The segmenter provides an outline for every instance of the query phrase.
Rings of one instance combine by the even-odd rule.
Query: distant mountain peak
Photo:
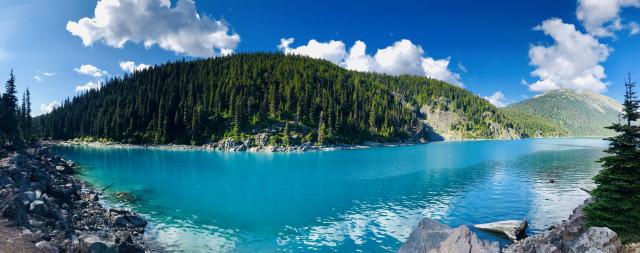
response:
[[[508,109],[515,113],[529,114],[537,116],[564,127],[574,136],[605,136],[613,134],[610,130],[603,128],[617,121],[618,116],[622,109],[622,105],[613,98],[600,94],[588,91],[582,91],[567,89],[557,89],[548,91],[529,99],[508,106]]]

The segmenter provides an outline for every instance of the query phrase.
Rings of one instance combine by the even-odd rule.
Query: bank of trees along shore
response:
[[[589,226],[608,227],[616,232],[623,242],[640,242],[640,125],[638,125],[640,104],[634,92],[635,83],[629,79],[625,83],[626,91],[621,120],[607,128],[615,131],[618,135],[608,138],[610,142],[609,147],[605,151],[608,155],[600,159],[603,169],[593,178],[598,187],[591,192],[592,202],[585,208]]]
[[[52,112],[37,119],[38,133],[45,138],[68,139],[88,136],[132,143],[164,143],[201,144],[217,141],[223,138],[247,135],[268,129],[279,133],[276,142],[359,143],[365,141],[396,141],[414,137],[422,126],[418,116],[418,105],[428,104],[438,109],[456,112],[463,119],[454,128],[476,138],[493,138],[489,122],[508,125],[507,119],[485,100],[461,88],[428,78],[409,76],[394,77],[385,75],[349,71],[327,61],[272,53],[254,53],[191,61],[173,62],[109,80],[100,90],[93,90],[68,100]]]
[[[21,148],[26,144],[34,140],[33,125],[31,115],[31,111],[30,94],[28,88],[22,96],[21,105],[17,95],[16,80],[12,70],[5,84],[5,89],[0,96],[0,148],[7,147],[12,149]]]

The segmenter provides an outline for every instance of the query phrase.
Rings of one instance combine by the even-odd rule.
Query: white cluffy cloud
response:
[[[583,24],[586,30],[594,36],[601,37],[607,37],[614,36],[614,32],[624,29],[629,29],[630,34],[635,34],[639,32],[637,23],[633,22],[626,24],[624,24],[620,15],[621,9],[627,7],[640,7],[640,0],[579,0],[576,14],[578,18]]]
[[[137,65],[132,61],[122,61],[118,63],[121,69],[130,73],[134,73],[135,72],[144,70],[150,67],[150,65],[145,64],[141,63]]]
[[[79,67],[73,70],[80,74],[87,75],[98,78],[105,76],[109,73],[108,72],[100,69],[90,64],[84,64]]]
[[[121,48],[128,42],[141,43],[147,48],[157,45],[162,48],[180,54],[199,57],[207,57],[219,55],[226,55],[232,53],[240,41],[240,36],[235,33],[230,33],[228,25],[223,20],[217,20],[198,14],[194,0],[178,0],[172,9],[171,0],[99,0],[96,6],[93,18],[85,17],[76,22],[68,21],[66,28],[70,33],[81,38],[84,45],[89,46],[97,41],[101,41],[112,47]]]
[[[504,107],[509,104],[509,102],[506,97],[501,91],[497,91],[490,96],[483,98],[485,99],[497,107]]]
[[[101,88],[102,84],[101,82],[97,81],[95,82],[91,81],[86,83],[85,84],[76,86],[75,89],[76,92],[86,92],[92,90],[98,90]]]
[[[530,74],[540,80],[533,83],[529,84],[529,89],[533,91],[544,91],[556,89],[566,89],[583,90],[597,92],[602,92],[606,90],[607,85],[603,80],[606,76],[604,72],[604,67],[599,64],[607,59],[611,50],[605,44],[601,44],[592,36],[588,34],[584,34],[577,30],[574,25],[564,23],[561,19],[554,18],[545,21],[540,25],[533,29],[537,31],[542,31],[547,35],[552,37],[555,42],[553,45],[547,46],[540,45],[531,47],[529,51],[530,64],[537,68]]]
[[[41,76],[50,77],[51,77],[55,75],[55,73],[53,72],[42,72],[38,71],[33,77],[37,82],[40,82],[44,80],[45,79]]]
[[[40,109],[41,109],[41,113],[45,113],[44,114],[52,112],[55,108],[60,107],[61,105],[58,101],[54,101],[48,104],[41,104]]]
[[[373,55],[366,54],[366,44],[362,41],[356,41],[347,53],[345,42],[332,40],[328,42],[319,42],[315,40],[311,40],[305,45],[293,48],[290,46],[294,42],[293,38],[282,39],[278,48],[287,54],[303,55],[308,56],[313,58],[324,59],[351,70],[366,72],[376,72],[394,75],[408,74],[426,76],[448,82],[456,85],[463,86],[460,75],[451,71],[448,67],[450,62],[450,58],[440,59],[436,59],[424,56],[425,52],[421,46],[413,44],[410,40],[405,39],[398,41],[387,47],[379,50]]]

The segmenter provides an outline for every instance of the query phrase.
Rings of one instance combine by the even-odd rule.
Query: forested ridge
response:
[[[406,75],[397,77],[379,74],[349,71],[327,61],[275,53],[252,53],[198,60],[172,62],[110,80],[99,90],[93,90],[67,100],[51,113],[36,118],[36,128],[40,137],[62,140],[87,136],[129,143],[149,143],[204,144],[231,137],[240,137],[266,131],[279,133],[269,141],[287,145],[303,142],[322,144],[339,143],[360,143],[364,141],[396,141],[426,138],[425,126],[421,119],[420,106],[427,105],[437,109],[455,112],[461,119],[452,128],[465,134],[466,138],[497,138],[495,125],[510,129],[511,124],[504,114],[485,100],[464,89],[433,79]]]

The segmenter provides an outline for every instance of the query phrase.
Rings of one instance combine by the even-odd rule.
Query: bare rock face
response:
[[[514,240],[522,236],[525,229],[527,225],[527,220],[509,220],[505,221],[481,224],[474,225],[474,227],[482,230],[499,233],[506,235],[509,239]]]
[[[398,252],[401,253],[497,253],[501,251],[498,242],[490,242],[481,240],[465,226],[461,226],[457,228],[453,229],[432,219],[424,218],[412,232],[407,240]]]

